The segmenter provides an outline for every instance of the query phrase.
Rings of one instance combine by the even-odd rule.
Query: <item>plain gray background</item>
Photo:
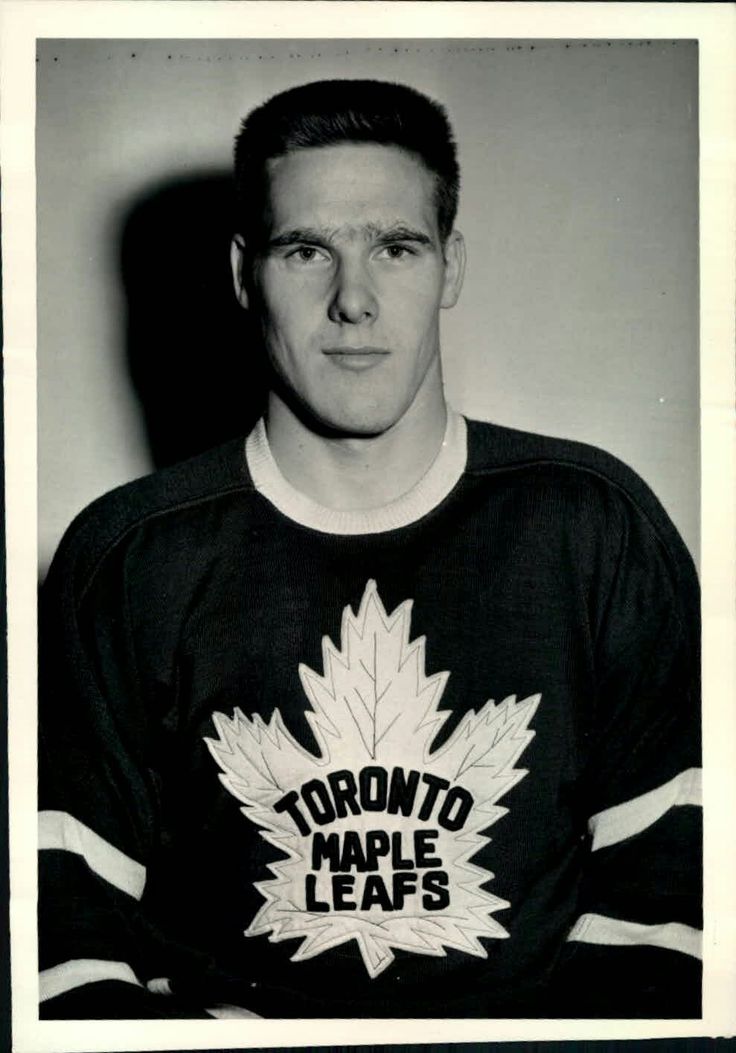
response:
[[[208,205],[230,165],[232,140],[242,115],[269,95],[293,84],[326,77],[374,77],[408,82],[446,104],[456,133],[464,176],[458,227],[467,237],[468,269],[460,304],[442,315],[446,390],[453,405],[470,416],[598,444],[633,466],[654,489],[697,557],[699,492],[697,44],[689,41],[505,41],[501,40],[201,41],[39,40],[37,112],[39,495],[39,557],[43,569],[72,517],[97,495],[157,465],[154,418],[196,431],[202,416],[217,417],[219,399],[238,400],[222,363],[248,362],[246,344],[223,351],[220,318],[232,305],[221,234],[211,264],[187,231],[207,231]],[[120,261],[131,216],[137,218],[132,288]],[[185,370],[198,401],[185,402],[177,387]],[[142,373],[153,396],[144,407],[135,377]],[[141,306],[131,326],[131,298]],[[182,333],[192,336],[184,356]]]

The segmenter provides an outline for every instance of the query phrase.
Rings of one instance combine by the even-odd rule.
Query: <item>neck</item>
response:
[[[392,426],[380,434],[363,437],[322,434],[313,430],[275,394],[269,399],[266,428],[271,453],[281,473],[294,488],[321,505],[337,510],[359,510],[377,508],[394,500],[412,488],[425,474],[435,460],[443,440],[447,419],[447,408],[441,386],[437,386],[428,393],[420,392],[404,415]]]

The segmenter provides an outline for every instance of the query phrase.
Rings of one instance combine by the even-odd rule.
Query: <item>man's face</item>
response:
[[[254,308],[259,312],[268,354],[280,378],[313,420],[342,435],[373,435],[382,433],[402,418],[420,391],[441,390],[439,351],[439,309],[454,305],[460,292],[464,259],[461,235],[453,233],[443,248],[439,234],[433,175],[412,155],[397,148],[371,144],[344,144],[295,151],[269,162],[270,222],[253,273]],[[243,243],[235,238],[234,263],[242,303],[248,305],[242,279]]]

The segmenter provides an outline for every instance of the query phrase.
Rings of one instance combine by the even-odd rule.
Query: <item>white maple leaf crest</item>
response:
[[[299,675],[311,707],[305,714],[319,746],[319,757],[301,746],[288,731],[277,708],[267,723],[257,714],[250,719],[237,708],[231,718],[217,712],[212,717],[219,738],[205,740],[221,771],[220,781],[244,806],[241,811],[286,858],[269,864],[273,877],[256,884],[265,901],[244,935],[269,934],[270,941],[304,938],[292,961],[306,960],[355,938],[369,976],[375,977],[393,962],[393,948],[440,957],[450,947],[482,958],[488,955],[478,937],[505,938],[509,933],[491,916],[510,904],[481,887],[495,876],[470,860],[491,839],[482,833],[508,811],[497,803],[527,772],[513,766],[535,733],[527,728],[542,696],[487,701],[478,712],[467,712],[447,741],[435,751],[430,747],[450,714],[437,710],[449,673],[424,674],[425,637],[409,641],[411,600],[404,601],[391,615],[386,612],[373,581],[367,583],[357,615],[347,606],[343,613],[339,651],[327,636],[322,639],[323,676],[300,664]]]

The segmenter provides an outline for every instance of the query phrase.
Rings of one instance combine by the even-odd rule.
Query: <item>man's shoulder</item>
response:
[[[121,541],[138,528],[154,520],[162,523],[180,513],[207,509],[213,503],[253,488],[245,465],[244,440],[240,437],[182,462],[161,469],[117,487],[97,498],[77,515],[63,537],[54,562],[75,566],[75,577],[85,580],[93,573],[95,566]]]
[[[609,509],[613,507],[647,524],[669,551],[676,551],[679,558],[690,558],[683,555],[684,544],[666,511],[647,483],[628,465],[615,456],[591,444],[539,434],[481,421],[468,420],[468,474],[478,476],[498,476],[506,473],[540,490],[553,489],[559,496],[572,495],[576,501]]]
[[[468,420],[469,446],[468,471],[472,473],[495,472],[529,467],[558,466],[570,469],[573,475],[578,473],[598,475],[610,483],[635,490],[646,485],[633,469],[613,455],[591,444],[530,432],[479,420]]]

